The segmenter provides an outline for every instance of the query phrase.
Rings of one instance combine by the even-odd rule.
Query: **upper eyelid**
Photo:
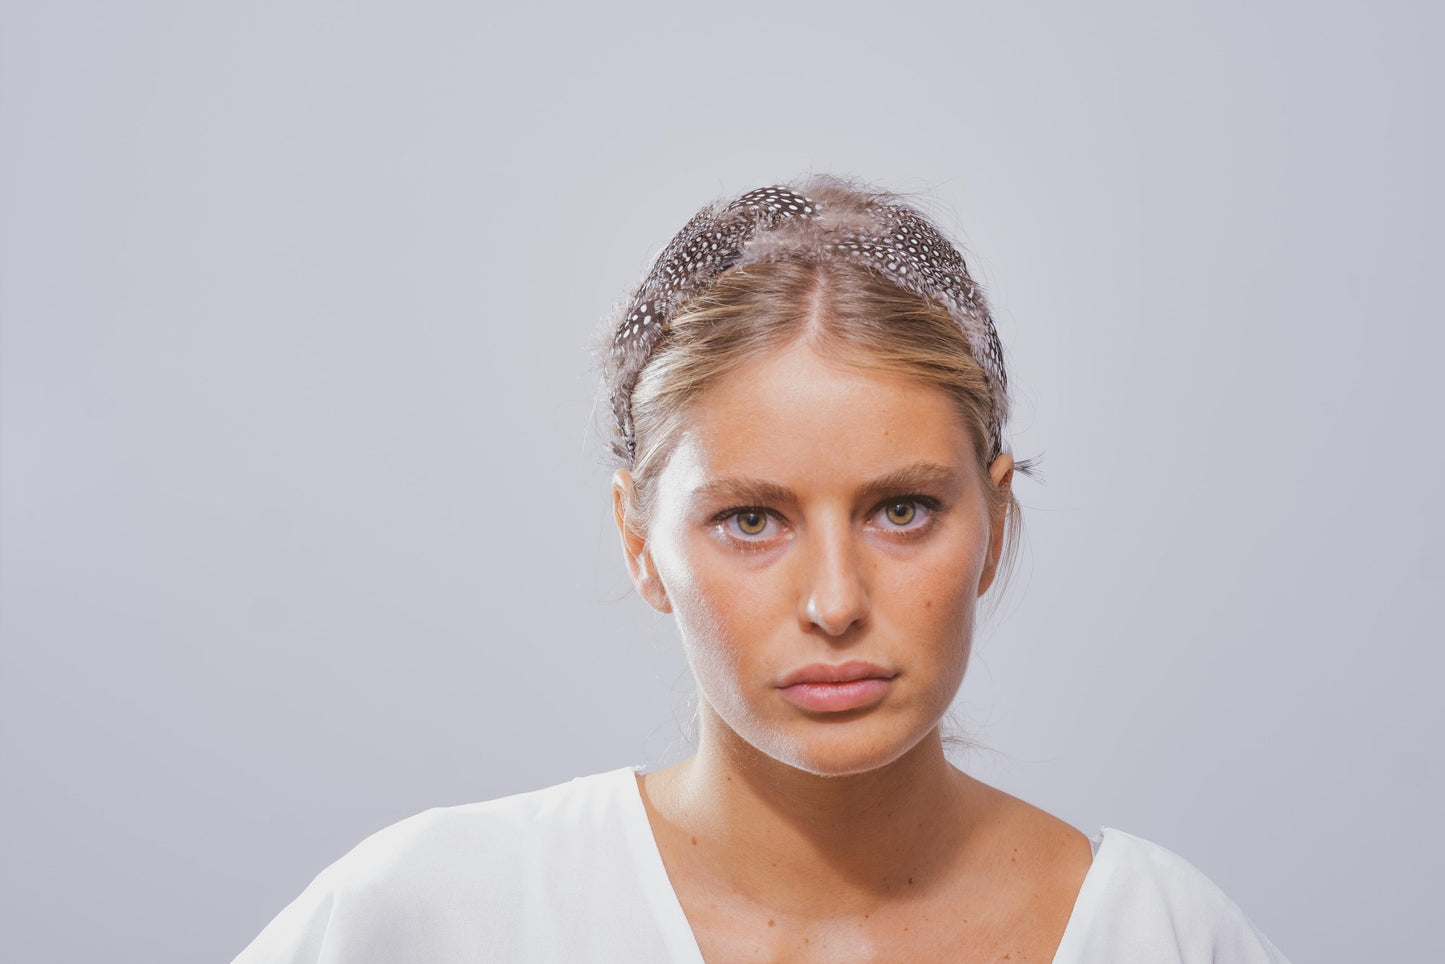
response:
[[[867,513],[865,518],[871,518],[889,505],[901,502],[915,503],[928,511],[930,516],[938,514],[945,507],[941,499],[917,492],[890,496],[878,501]],[[768,506],[754,504],[736,506],[723,510],[712,517],[711,524],[720,525],[744,513],[755,512],[764,514],[782,522],[788,521],[782,513]]]
[[[892,505],[905,502],[913,503],[926,509],[930,512],[938,512],[945,506],[941,499],[921,493],[908,493],[885,498],[877,503],[869,512],[870,516]]]
[[[760,513],[776,518],[782,519],[781,514],[769,507],[758,505],[740,505],[723,510],[713,515],[709,521],[713,524],[719,524],[742,514],[753,512]]]

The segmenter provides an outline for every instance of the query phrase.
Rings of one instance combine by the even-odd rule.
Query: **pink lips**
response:
[[[856,660],[838,664],[811,664],[787,674],[779,683],[779,690],[785,699],[802,709],[817,712],[839,712],[861,708],[875,704],[881,700],[888,690],[897,673],[877,664]]]

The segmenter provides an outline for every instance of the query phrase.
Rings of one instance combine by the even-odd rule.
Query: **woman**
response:
[[[498,801],[429,811],[379,832],[324,872],[236,959],[243,962],[680,961],[1280,961],[1284,959],[1215,886],[1175,854],[1111,829],[1090,840],[1067,824],[958,771],[945,759],[939,725],[966,671],[978,600],[997,580],[1018,508],[1010,487],[1016,466],[1004,443],[1008,383],[990,313],[956,249],[910,206],[829,178],[793,185],[761,189],[701,211],[663,252],[611,327],[603,369],[613,418],[613,508],[626,562],[639,594],[656,609],[674,614],[699,690],[699,741],[693,757],[647,775],[623,769]]]

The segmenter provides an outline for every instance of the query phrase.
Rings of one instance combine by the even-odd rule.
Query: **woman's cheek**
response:
[[[880,586],[880,595],[896,600],[906,600],[905,610],[897,615],[909,624],[909,636],[919,639],[932,639],[941,650],[933,655],[941,665],[966,662],[977,607],[974,591],[982,563],[970,553],[965,557],[939,560],[931,564],[912,565],[895,569],[888,580]]]
[[[750,598],[749,587],[737,580],[713,571],[694,584],[687,600],[687,615],[680,627],[689,645],[705,652],[712,664],[731,667],[738,665],[747,640],[752,637],[750,623],[755,618],[757,599]]]
[[[758,567],[727,558],[713,547],[700,546],[690,553],[681,569],[686,573],[672,607],[686,651],[700,686],[713,702],[734,703],[749,688],[752,677],[768,677],[766,641],[775,637],[780,603],[778,574],[764,572]]]

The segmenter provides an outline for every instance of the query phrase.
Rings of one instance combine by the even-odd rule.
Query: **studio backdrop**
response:
[[[655,767],[686,754],[691,683],[671,623],[632,594],[612,521],[590,354],[602,321],[670,235],[706,200],[816,171],[852,175],[914,196],[959,239],[994,305],[1018,400],[1009,441],[1017,458],[1042,456],[1040,479],[1016,478],[1026,524],[1019,568],[980,635],[954,714],[960,765],[1090,832],[1115,825],[1189,856],[1295,961],[1425,960],[1441,898],[1441,757],[1442,413],[1440,12],[1409,3],[498,5],[422,3],[7,3],[0,7],[0,447],[0,770],[0,918],[10,961],[227,961],[324,867],[369,833],[428,807],[482,800],[630,764]]]

